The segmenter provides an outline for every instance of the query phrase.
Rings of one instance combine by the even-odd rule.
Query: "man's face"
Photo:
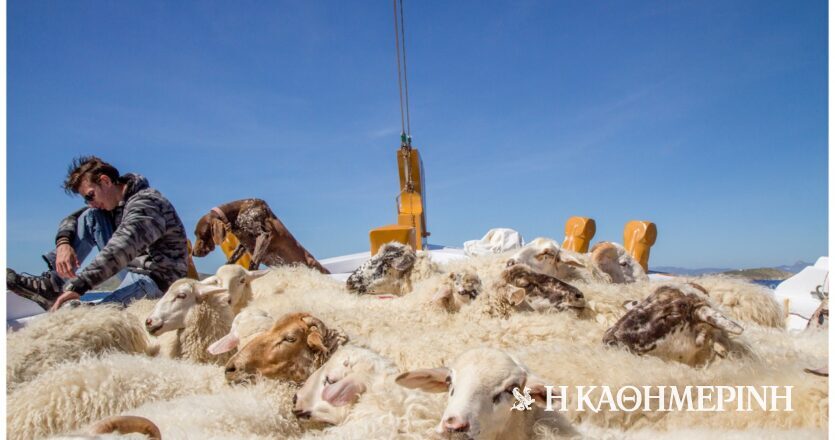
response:
[[[85,202],[89,207],[110,211],[116,208],[122,197],[122,192],[120,187],[112,182],[109,177],[103,175],[99,178],[97,183],[92,182],[88,179],[84,179],[78,188],[78,193],[84,198]]]

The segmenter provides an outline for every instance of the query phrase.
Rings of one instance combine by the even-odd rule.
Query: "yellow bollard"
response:
[[[226,238],[220,246],[226,257],[228,259],[232,254],[239,243],[239,241],[235,235],[228,231],[225,235]],[[245,269],[249,269],[249,265],[251,261],[251,257],[248,252],[244,252],[244,254],[237,260],[236,264],[240,265]]]
[[[629,254],[639,262],[646,272],[648,269],[648,264],[651,246],[655,244],[657,236],[657,228],[654,223],[647,221],[642,221],[634,220],[627,223],[624,230],[624,247]]]
[[[596,231],[596,224],[594,219],[574,216],[568,219],[565,225],[565,238],[562,247],[575,252],[584,253],[588,252],[590,242]]]

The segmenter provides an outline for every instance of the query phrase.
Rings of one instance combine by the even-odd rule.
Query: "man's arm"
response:
[[[92,262],[79,273],[77,277],[69,280],[64,287],[64,291],[70,291],[81,294],[114,275],[127,266],[129,262],[139,255],[151,244],[157,240],[163,235],[165,228],[165,221],[159,207],[153,200],[143,199],[133,200],[127,205],[121,222],[108,242]]]
[[[56,247],[61,244],[64,243],[72,245],[72,242],[76,235],[77,231],[77,225],[78,217],[88,208],[84,207],[72,213],[61,221],[59,225],[55,240]]]

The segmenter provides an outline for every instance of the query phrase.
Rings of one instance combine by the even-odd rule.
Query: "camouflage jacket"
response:
[[[104,248],[99,252],[91,263],[65,284],[63,290],[82,294],[114,275],[126,267],[133,272],[147,275],[154,280],[160,290],[165,291],[172,282],[185,276],[187,271],[187,241],[184,227],[172,204],[158,191],[150,187],[146,178],[136,174],[127,174],[127,188],[124,195],[124,200],[112,211],[108,212],[113,223],[114,233]],[[72,213],[60,223],[56,241],[64,236],[72,241],[76,234],[78,217],[85,209]]]

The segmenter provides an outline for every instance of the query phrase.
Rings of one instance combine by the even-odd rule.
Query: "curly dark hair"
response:
[[[78,188],[85,179],[91,182],[97,182],[102,175],[108,176],[113,183],[123,183],[119,172],[115,167],[95,156],[81,156],[73,159],[68,168],[67,176],[63,184],[63,189],[69,194],[78,194]]]

